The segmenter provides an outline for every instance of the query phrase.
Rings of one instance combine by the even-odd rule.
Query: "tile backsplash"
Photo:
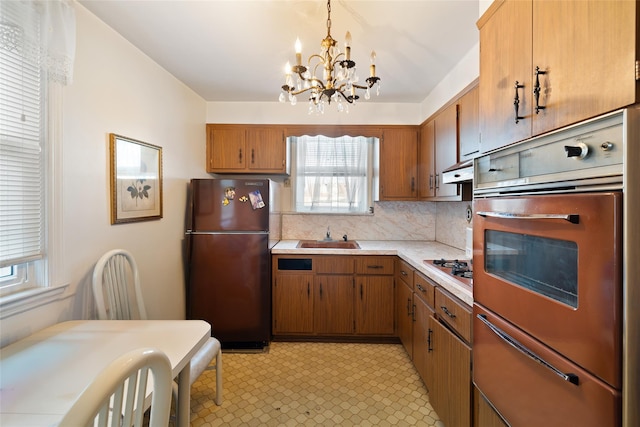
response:
[[[436,226],[436,231],[435,240],[460,249],[465,249],[466,241],[466,228],[472,226],[472,222],[467,222],[467,208],[471,210],[471,202],[437,202]]]
[[[466,211],[469,202],[377,202],[374,206],[374,215],[335,215],[282,213],[281,235],[283,240],[298,239],[312,239],[319,240],[324,238],[328,227],[330,227],[332,239],[341,239],[345,233],[352,240],[417,240],[438,241],[460,249],[465,248]]]

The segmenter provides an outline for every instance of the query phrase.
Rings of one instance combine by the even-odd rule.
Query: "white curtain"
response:
[[[3,166],[0,175],[0,265],[14,265],[41,258],[48,252],[44,245],[48,242],[51,250],[60,244],[53,240],[48,225],[61,209],[59,205],[60,195],[52,190],[59,187],[60,166],[62,135],[62,87],[72,82],[75,47],[75,13],[73,0],[50,0],[46,1],[0,1],[0,84],[3,94],[0,100],[0,162]]]
[[[331,138],[323,136],[306,136],[297,138],[296,145],[296,178],[301,181],[297,183],[296,203],[298,211],[324,212],[364,212],[368,209],[367,202],[367,175],[370,147],[369,138],[344,136],[337,138]]]

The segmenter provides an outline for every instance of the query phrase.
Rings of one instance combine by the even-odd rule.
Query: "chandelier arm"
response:
[[[306,92],[311,90],[314,89],[310,87],[308,88],[304,88],[298,91],[294,91],[293,88],[290,88],[290,91],[289,89],[288,93],[295,96]]]
[[[350,95],[349,97],[344,94],[344,91],[340,90],[338,90],[338,92],[349,104],[353,104],[354,100],[355,99],[351,99]]]
[[[317,84],[316,88],[317,87],[321,88],[322,90],[326,89],[326,87],[323,81],[315,77],[312,78],[307,80],[311,82],[316,82]]]
[[[308,57],[308,66],[311,67],[311,63],[312,59],[317,58],[320,62],[320,64],[324,64],[325,58],[319,54],[314,54]],[[318,63],[316,66],[317,67]]]

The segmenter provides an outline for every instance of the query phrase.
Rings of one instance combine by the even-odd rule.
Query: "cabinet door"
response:
[[[407,128],[387,129],[383,130],[383,136],[380,146],[380,200],[417,200],[417,159],[418,133],[416,127]]]
[[[246,130],[247,148],[247,166],[249,170],[270,173],[286,173],[286,144],[283,129],[276,127],[251,127]]]
[[[409,356],[409,357],[413,359],[413,291],[407,284],[400,280],[398,283],[396,290],[396,312],[397,334]]]
[[[433,363],[433,356],[431,342],[433,333],[429,325],[429,319],[434,311],[421,299],[414,295],[413,321],[413,361],[417,370],[424,382],[428,390],[431,390],[433,386],[433,374],[434,370]]]
[[[442,171],[458,162],[458,145],[457,108],[457,104],[452,104],[436,116],[435,121],[435,162],[436,174],[435,183],[436,197],[452,196],[456,196],[459,190],[459,186],[455,184],[442,184]]]
[[[357,276],[356,285],[355,311],[356,329],[356,334],[387,335],[393,335],[394,331],[394,281],[393,276]]]
[[[435,177],[435,160],[434,156],[435,150],[435,122],[432,120],[422,125],[420,133],[419,158],[418,163],[418,174],[419,180],[418,189],[419,193],[418,197],[422,200],[430,198],[435,196],[435,187],[434,183]]]
[[[539,103],[546,108],[535,115],[533,134],[535,135],[611,111],[635,103],[637,89],[640,85],[635,78],[636,51],[637,47],[636,25],[638,1],[533,1],[533,68],[538,67],[547,74],[539,76],[541,89]]]
[[[463,342],[432,316],[429,320],[429,324],[432,331],[433,365],[433,386],[429,388],[431,404],[445,425],[450,426],[471,426],[471,403],[472,399],[471,380],[471,348]]]
[[[354,307],[353,303],[354,295],[354,281],[352,275],[316,275],[314,314],[314,329],[317,334],[352,334],[354,330]]]
[[[245,136],[245,130],[242,128],[219,128],[208,126],[207,153],[207,172],[222,172],[241,171],[245,169],[246,161]]]
[[[503,2],[484,23],[480,25],[480,65],[479,98],[481,139],[480,144],[480,152],[486,152],[525,139],[531,135],[531,115],[532,87],[531,83],[532,67],[531,49],[532,41],[532,1],[515,1]],[[514,103],[516,90],[515,81],[524,87],[517,90],[519,101],[518,116],[525,117],[516,123]],[[486,13],[492,12],[491,7]]]
[[[479,90],[477,85],[461,97],[458,102],[458,118],[460,158],[470,156],[479,150],[479,106],[478,102]]]
[[[273,298],[273,330],[274,334],[286,334],[309,333],[313,332],[313,275],[308,274],[294,275],[278,275],[274,281]]]

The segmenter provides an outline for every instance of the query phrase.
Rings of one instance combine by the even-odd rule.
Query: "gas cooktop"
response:
[[[467,286],[471,287],[472,285],[473,272],[471,266],[471,262],[467,260],[450,260],[440,259],[438,260],[424,260],[424,264],[430,265],[447,274],[454,277],[456,279]]]

